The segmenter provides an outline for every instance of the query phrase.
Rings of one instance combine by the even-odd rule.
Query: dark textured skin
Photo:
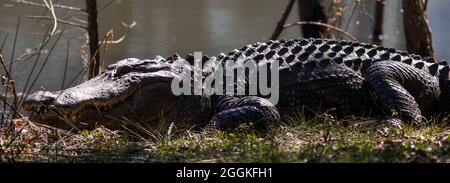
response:
[[[339,116],[388,116],[397,113],[402,120],[406,122],[420,123],[432,115],[447,114],[449,110],[449,68],[446,62],[435,63],[431,58],[425,58],[388,48],[361,43],[345,41],[314,39],[293,39],[289,40],[270,41],[248,45],[217,57],[204,57],[203,61],[215,60],[218,65],[228,60],[254,60],[261,64],[268,64],[276,61],[280,62],[280,99],[278,105],[261,105],[269,102],[263,98],[256,96],[227,96],[197,97],[189,96],[175,97],[167,96],[156,98],[146,98],[150,102],[160,103],[166,97],[176,102],[162,106],[169,112],[161,116],[184,125],[202,124],[222,130],[233,129],[244,123],[250,123],[263,126],[269,122],[276,122],[296,115],[300,113],[309,114],[327,112]],[[24,105],[37,105],[42,98],[52,98],[50,94],[40,93],[31,96]],[[180,59],[193,60],[192,55],[185,58],[175,55],[167,59],[158,58],[154,59],[163,65]],[[153,90],[150,92],[171,92],[166,90]],[[129,99],[121,102],[130,103]],[[100,114],[108,114],[108,110]],[[115,123],[113,120],[106,123]],[[33,107],[27,107],[32,111]],[[149,117],[160,119],[154,116]]]

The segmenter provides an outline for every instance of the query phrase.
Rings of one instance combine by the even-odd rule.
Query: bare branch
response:
[[[70,25],[73,26],[87,30],[87,27],[84,25],[68,21],[59,19],[57,19],[58,22],[64,24]],[[53,20],[53,17],[47,16],[26,16],[26,18],[39,19],[44,19]]]
[[[53,28],[50,34],[51,35],[53,35],[55,32],[56,31],[58,22],[58,18],[56,16],[55,9],[54,11],[53,1],[51,0],[43,0],[43,1],[48,9],[49,9],[52,15],[53,24]]]
[[[126,24],[127,23],[122,22],[122,25],[127,28],[127,30],[124,35],[122,35],[119,39],[115,40],[108,40],[107,39],[106,44],[118,44],[125,40],[127,36],[131,30],[137,23],[134,20],[130,25]],[[98,43],[101,44],[101,42]]]
[[[327,24],[319,22],[308,22],[300,21],[298,22],[292,23],[284,25],[283,30],[297,25],[314,25],[326,27],[332,29],[345,35],[350,38],[354,41],[358,40],[351,34],[345,31],[344,30],[334,26]]]
[[[295,2],[295,0],[290,0],[286,8],[283,12],[281,17],[277,24],[277,25],[271,37],[272,40],[277,39],[279,37],[283,30],[284,29],[283,26],[285,23],[292,9],[293,5]]]
[[[44,4],[42,4],[25,0],[10,0],[13,2],[28,5],[42,7],[46,8],[47,6]],[[68,6],[63,5],[56,4],[52,5],[56,8],[64,9],[72,11],[77,11],[86,12],[84,11],[86,10],[81,8]],[[83,13],[85,14],[87,13]]]

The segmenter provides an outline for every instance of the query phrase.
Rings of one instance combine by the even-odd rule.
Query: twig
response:
[[[128,28],[126,33],[123,36],[116,40],[114,40],[114,31],[115,30],[111,29],[106,33],[101,41],[99,41],[99,44],[101,48],[95,52],[94,56],[95,58],[97,54],[103,54],[99,57],[101,58],[101,63],[99,66],[99,73],[103,72],[102,71],[102,67],[103,69],[105,65],[105,57],[107,49],[109,44],[118,44],[123,41],[131,30],[136,24],[136,22],[134,22],[130,25],[128,25],[122,22],[122,25]],[[99,50],[102,49],[102,51]]]
[[[323,26],[332,29],[341,33],[352,39],[354,41],[356,41],[358,39],[351,34],[345,31],[344,30],[334,26],[327,24],[319,22],[309,22],[299,21],[297,22],[284,25],[283,29],[282,30],[298,25],[312,25]]]
[[[44,4],[42,4],[29,1],[23,0],[11,0],[12,2],[19,3],[27,5],[42,7],[48,7]],[[68,6],[56,4],[54,4],[53,7],[57,8],[64,9],[72,11],[80,11],[84,12],[85,10],[81,8]]]
[[[284,25],[292,9],[293,5],[294,4],[296,0],[290,0],[286,8],[283,12],[281,17],[277,24],[277,25],[271,37],[272,40],[274,40],[278,38],[284,29]]]
[[[48,9],[49,9],[52,15],[53,24],[53,28],[50,35],[53,35],[55,32],[57,28],[58,20],[58,19],[55,12],[52,0],[43,0],[43,1]]]
[[[47,14],[48,10],[46,7],[42,13],[42,16],[45,16]],[[35,24],[39,23],[41,20],[42,19],[37,19],[37,21],[36,19],[34,23],[32,23],[32,25]]]
[[[17,113],[18,98],[16,89],[15,84],[15,80],[13,80],[9,70],[8,71],[7,67],[4,62],[3,57],[0,53],[0,62],[2,66],[5,71],[6,76],[7,75],[9,82],[11,85],[13,97],[13,103],[12,105],[8,103],[6,99],[7,95],[6,93],[4,100],[2,97],[2,99],[4,103],[4,110],[6,107],[7,104],[12,110],[13,112],[13,118],[15,118],[17,116],[18,112]],[[3,114],[2,116],[2,122],[3,120]]]
[[[69,15],[69,16],[64,18],[63,20],[66,20],[70,18],[73,18],[74,20],[75,21],[80,22],[78,23],[87,25],[88,23],[88,22],[77,17],[76,18],[77,14],[73,14]]]
[[[59,23],[65,24],[73,26],[87,30],[87,27],[84,25],[68,21],[59,19],[56,19]],[[38,19],[47,19],[51,20],[55,19],[52,17],[46,16],[26,16],[27,18]]]
[[[103,68],[105,64],[105,58],[106,52],[108,48],[108,42],[110,42],[114,40],[114,30],[112,29],[106,33],[103,39],[100,44],[103,45],[98,49],[102,49],[102,53],[103,53],[100,58],[102,59],[101,62],[101,64],[99,66],[99,73],[101,73]],[[100,50],[97,50],[96,54],[100,54]]]
[[[130,25],[126,24],[127,23],[122,22],[122,25],[127,28],[127,30],[123,36],[116,40],[107,41],[106,43],[109,44],[118,44],[122,42],[124,39],[125,41],[125,39],[133,27],[136,26],[137,23],[134,20]]]

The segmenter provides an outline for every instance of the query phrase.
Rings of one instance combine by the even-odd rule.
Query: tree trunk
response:
[[[327,23],[327,17],[323,9],[323,8],[318,0],[298,0],[298,8],[300,21],[311,22],[316,22]],[[315,25],[311,25],[307,24],[309,25],[302,25],[301,27],[303,34],[304,38],[319,38],[324,37],[325,34],[326,36],[327,28],[325,27]]]
[[[100,64],[100,54],[98,53],[99,49],[99,45],[98,32],[97,11],[97,1],[95,0],[86,0],[86,11],[88,14],[88,31],[89,37],[90,55],[91,61],[89,67],[89,78],[92,78],[99,74]]]
[[[426,11],[427,5],[427,0],[403,0],[404,20],[404,25],[406,41],[406,46],[408,51],[422,56],[433,56],[434,58],[434,53],[432,43],[432,35]]]
[[[378,45],[382,45],[383,43],[383,27],[384,17],[385,1],[383,0],[378,0],[376,1],[375,14],[375,20],[374,31],[372,37],[372,43]]]

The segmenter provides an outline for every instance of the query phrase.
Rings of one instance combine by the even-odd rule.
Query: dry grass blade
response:
[[[2,56],[0,54],[0,58],[1,64],[7,76],[6,81],[6,86],[7,86],[11,87],[5,89],[5,95],[4,93],[5,98],[3,106],[3,110],[6,111],[7,104],[7,100],[9,89],[11,89],[14,97],[11,106],[9,106],[13,113],[12,118],[16,117],[17,113],[18,106],[17,106],[19,101],[18,100],[17,93],[15,85],[15,81],[11,75],[12,71],[12,64],[10,64],[8,69],[5,63]],[[15,52],[18,34],[20,22],[20,17],[18,17],[18,20],[16,26],[15,34],[12,51],[11,60],[13,60]],[[0,121],[4,121],[5,116],[3,114]]]
[[[70,81],[65,87],[69,87],[70,86],[74,83],[75,83],[75,82],[79,77],[84,75],[86,72],[87,71],[86,68],[82,68]]]
[[[47,30],[45,36],[44,34],[43,40],[42,40],[38,50],[37,51],[37,56],[34,62],[30,72],[29,73],[26,80],[25,85],[22,91],[23,94],[20,99],[19,103],[22,103],[23,99],[27,97],[28,95],[28,93],[25,93],[30,81],[32,76],[41,56],[42,52],[42,51],[48,42],[50,40],[51,36],[49,36],[49,31],[51,30]],[[19,109],[20,111],[20,107],[19,105]]]
[[[50,56],[51,56],[53,51],[62,35],[63,35],[64,31],[64,29],[63,29],[56,39],[54,43],[49,51],[49,52],[37,74],[34,79],[31,85],[27,91],[26,94],[28,95],[30,93],[38,79],[46,65],[48,61]]]
[[[18,35],[20,23],[21,22],[21,18],[19,16],[17,21],[15,33],[13,45],[11,57],[11,59],[10,63],[12,63],[13,62],[16,48]],[[12,72],[12,65],[14,64],[10,64],[9,67],[9,71]]]
[[[2,44],[0,48],[0,55],[2,52],[4,47],[7,40],[8,35],[7,32],[2,42]]]
[[[18,98],[16,89],[15,84],[15,80],[13,79],[12,78],[10,71],[9,72],[4,62],[2,55],[0,53],[0,62],[7,76],[7,81],[11,88],[13,96],[13,102],[11,106],[10,104],[10,107],[13,112],[13,113],[12,117],[14,118],[17,116],[18,112],[17,112],[19,100]],[[4,105],[4,109],[6,109],[7,102],[6,98],[7,96],[5,95]],[[4,117],[2,114],[2,118]],[[2,121],[4,120],[3,118]],[[7,89],[6,91],[8,91]]]
[[[112,29],[105,34],[103,39],[100,42],[101,45],[100,48],[94,53],[93,58],[97,58],[97,54],[102,54],[100,57],[101,59],[98,70],[99,70],[99,73],[102,73],[102,68],[106,67],[105,66],[105,58],[106,52],[108,48],[108,42],[110,42],[114,40],[114,30]],[[93,59],[92,58],[92,62],[94,62],[97,60]],[[101,53],[99,49],[103,49],[102,50]],[[92,63],[92,64],[96,65],[93,63]]]
[[[62,90],[64,89],[67,72],[69,59],[69,52],[70,44],[70,40],[67,40],[67,44],[66,55],[64,69],[62,81],[60,90],[61,89]]]

